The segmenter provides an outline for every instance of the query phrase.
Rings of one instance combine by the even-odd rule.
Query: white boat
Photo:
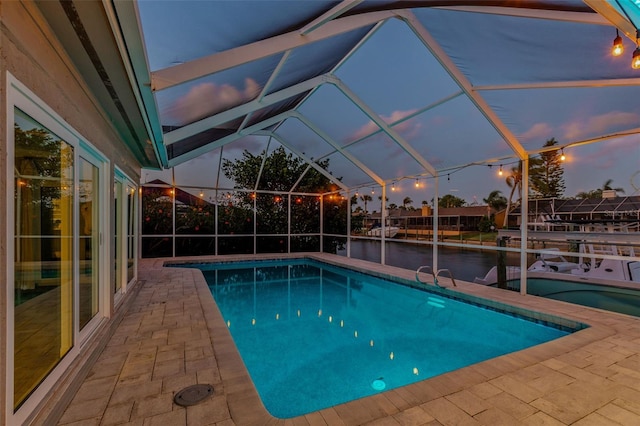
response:
[[[596,283],[614,282],[621,283],[640,283],[640,259],[634,251],[640,236],[640,221],[633,219],[604,219],[551,220],[557,225],[565,226],[570,231],[550,232],[542,232],[543,236],[548,239],[556,235],[567,241],[578,243],[579,250],[577,263],[569,262],[563,257],[559,255],[559,249],[547,249],[536,262],[529,267],[528,271],[544,274],[549,273],[558,273],[570,275],[575,279],[585,280]],[[485,277],[475,277],[474,282],[487,285],[497,283],[497,270],[495,266]],[[519,279],[519,266],[507,267],[507,279]],[[536,234],[535,230],[529,234]]]
[[[549,248],[546,253],[541,253],[539,259],[534,262],[527,270],[530,272],[535,272],[544,273],[548,272],[561,273],[570,273],[577,268],[579,268],[579,264],[566,260],[563,256],[558,253],[560,249],[554,248]],[[485,285],[491,285],[497,283],[497,266],[493,266],[483,278],[476,277],[473,282]],[[520,267],[516,266],[507,266],[506,275],[508,279],[519,279]]]
[[[544,254],[526,270],[530,272],[543,273],[560,273],[567,274],[594,282],[611,281],[640,283],[640,262],[637,257],[629,257],[629,259],[606,259],[598,258],[594,251],[587,252],[582,249],[579,263],[569,262],[561,256],[553,254]],[[473,282],[489,286],[497,282],[497,267],[493,266],[484,277],[476,277]],[[520,268],[516,266],[507,266],[507,279],[519,279]],[[601,252],[597,254],[614,254]]]
[[[399,227],[395,227],[391,226],[392,227],[386,227],[385,230],[385,237],[388,238],[393,238],[396,236],[400,229]],[[367,236],[377,237],[381,237],[382,235],[382,228],[380,227],[374,227],[367,232]]]

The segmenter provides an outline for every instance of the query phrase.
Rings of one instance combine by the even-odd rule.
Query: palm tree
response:
[[[624,194],[625,193],[624,189],[620,187],[616,188],[612,188],[611,185],[613,181],[612,179],[607,179],[604,183],[601,188],[596,189],[587,191],[583,191],[576,194],[576,198],[581,199],[603,198],[603,192],[613,190],[616,194],[619,192]]]
[[[518,165],[511,168],[510,173],[506,178],[506,183],[511,189],[509,196],[507,200],[507,204],[503,224],[503,228],[507,227],[508,221],[508,216],[514,203],[512,202],[515,191],[518,190],[519,202],[522,198],[522,165],[521,161]]]
[[[413,200],[409,197],[405,197],[403,200],[403,206],[405,210],[409,208],[407,207],[410,206],[413,202]]]
[[[607,179],[603,185],[601,189],[603,191],[608,190],[612,190],[616,192],[616,196],[618,192],[619,192],[624,194],[625,193],[624,189],[620,187],[616,188],[612,188],[611,185],[613,181],[613,179]]]
[[[372,197],[368,194],[364,194],[359,198],[363,201],[364,205],[364,210],[365,216],[368,212],[367,211],[367,203],[371,201],[372,201]]]
[[[492,208],[497,211],[501,210],[505,208],[507,204],[507,200],[502,194],[500,190],[493,190],[488,196],[488,197],[483,199],[484,202]]]

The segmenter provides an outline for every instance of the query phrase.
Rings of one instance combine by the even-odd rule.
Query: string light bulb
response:
[[[416,179],[415,186],[417,188],[419,188],[419,181],[420,180]]]
[[[640,46],[639,46],[634,50],[632,58],[632,68],[635,69],[640,69]]]
[[[563,148],[561,150],[560,161],[564,162],[566,159],[566,157],[564,153]]]
[[[503,172],[502,163],[499,168],[498,174],[499,176],[503,176]]]
[[[612,51],[612,55],[618,57],[616,56],[620,56],[624,51],[624,48],[622,39],[617,28],[616,29],[616,36],[613,42]]]
[[[391,191],[395,191],[396,187],[395,189],[395,182],[392,182]]]
[[[637,30],[636,39],[636,46],[637,46],[633,53],[632,58],[632,62],[631,64],[633,69],[640,69],[640,30]]]

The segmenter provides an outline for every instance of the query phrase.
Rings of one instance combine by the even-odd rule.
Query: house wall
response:
[[[119,167],[135,182],[139,182],[140,166],[101,109],[67,55],[33,2],[29,1],[2,1],[0,5],[0,71],[0,165],[2,176],[0,188],[0,198],[7,200],[7,191],[12,190],[12,182],[5,182],[7,174],[7,147],[14,142],[7,139],[8,129],[14,123],[8,122],[8,102],[7,72],[11,74],[37,96],[67,123],[110,160],[108,178],[113,183],[115,166]],[[29,421],[37,423],[48,422],[60,415],[65,403],[65,392],[69,393],[84,371],[83,364],[88,364],[93,354],[89,352],[98,350],[97,342],[114,322],[113,316],[110,321],[104,321],[90,343],[85,345],[84,353],[76,359],[61,383],[57,384],[30,416]],[[7,370],[7,347],[8,301],[6,288],[11,282],[6,282],[0,294],[0,374],[0,424],[6,417],[6,391],[5,386]],[[0,273],[3,278],[7,276],[7,263],[11,261],[13,240],[7,235],[13,232],[13,223],[8,223],[8,203],[2,202],[0,206],[0,220],[5,228],[5,232],[0,232]],[[111,230],[114,221],[113,186],[111,182],[109,193],[106,219],[111,222]],[[123,310],[128,303],[124,302],[117,308]],[[134,292],[126,296],[130,299]],[[106,312],[107,317],[114,312]]]

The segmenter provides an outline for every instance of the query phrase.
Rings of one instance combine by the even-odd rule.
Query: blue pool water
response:
[[[566,335],[569,331],[547,326],[424,291],[352,271],[309,260],[183,265],[201,268],[266,409],[275,417],[289,418],[412,383],[491,358],[542,343]]]

